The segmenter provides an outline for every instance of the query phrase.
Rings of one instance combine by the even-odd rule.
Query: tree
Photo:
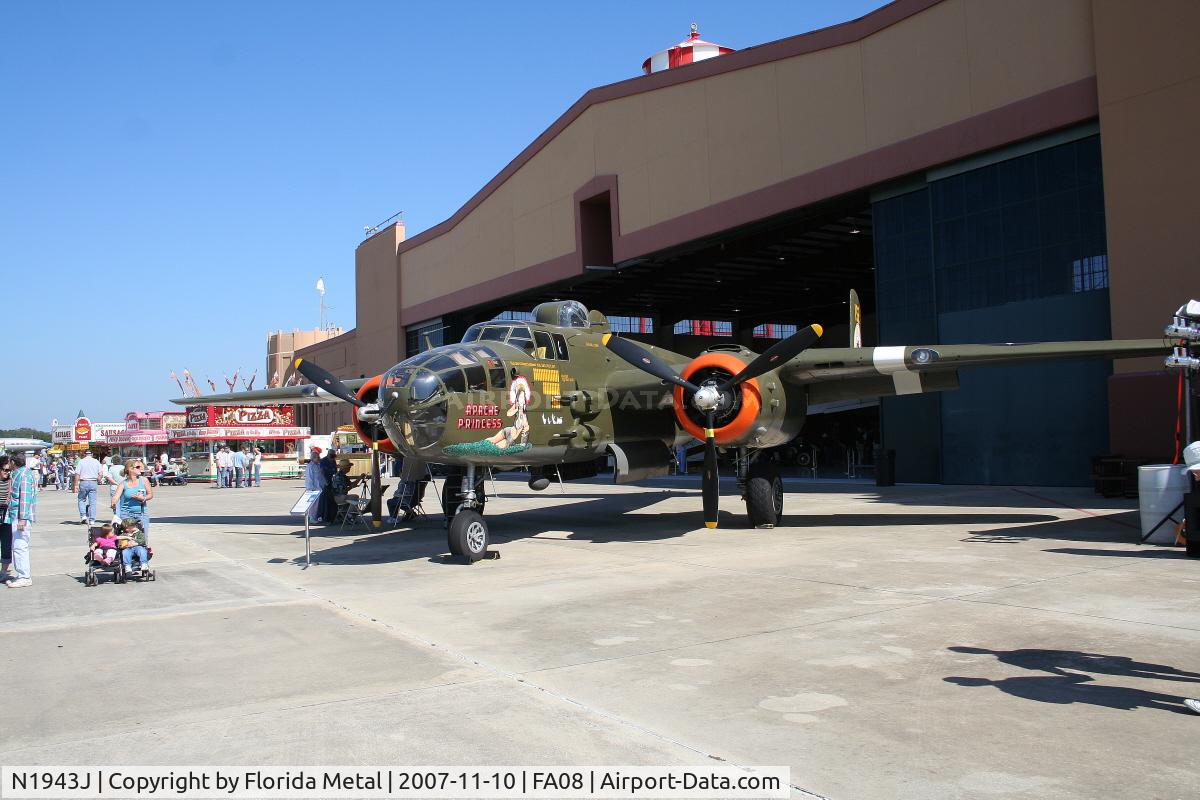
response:
[[[24,438],[37,439],[49,442],[51,441],[51,433],[46,431],[39,430],[27,427],[12,429],[0,429],[0,437],[9,438]]]

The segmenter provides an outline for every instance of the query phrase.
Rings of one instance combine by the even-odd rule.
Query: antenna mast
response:
[[[325,291],[325,286],[323,280],[323,275],[317,279],[316,288],[320,296],[320,328],[323,332],[327,328],[326,315],[326,306],[324,301]]]

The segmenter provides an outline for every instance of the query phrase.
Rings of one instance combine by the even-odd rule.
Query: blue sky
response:
[[[354,325],[353,258],[364,229],[403,209],[409,237],[449,217],[588,89],[634,77],[646,57],[685,38],[693,20],[705,39],[740,49],[853,19],[883,5],[879,0],[763,2],[459,3],[153,2],[7,2],[0,7],[0,272],[7,315],[15,320],[3,362],[7,391],[0,407],[0,427],[48,427],[52,416],[66,420],[82,407],[95,421],[119,421],[128,410],[163,410],[178,391],[168,374],[187,368],[200,380],[257,369],[260,388],[268,330],[317,327],[319,311],[315,282],[323,274],[330,320],[348,329]]]

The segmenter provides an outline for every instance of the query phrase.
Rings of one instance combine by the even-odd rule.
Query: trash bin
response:
[[[895,486],[895,461],[896,453],[894,449],[887,449],[877,448],[875,454],[875,473],[877,486]]]
[[[1187,471],[1185,465],[1147,465],[1138,468],[1139,505],[1142,540],[1152,544],[1174,544],[1176,520],[1182,519],[1181,513],[1175,513],[1172,519],[1165,519],[1180,506],[1188,489]],[[1154,533],[1147,538],[1153,528]]]

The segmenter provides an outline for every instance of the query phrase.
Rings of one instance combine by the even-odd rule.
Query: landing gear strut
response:
[[[453,473],[446,479],[443,497],[443,509],[448,521],[448,547],[452,555],[464,557],[470,564],[486,556],[489,541],[488,527],[482,516],[486,499],[481,475],[477,481],[475,465],[467,465],[465,474]],[[460,480],[459,487],[454,486],[456,479]]]
[[[783,485],[777,465],[773,462],[762,458],[755,459],[751,464],[746,448],[739,448],[737,457],[738,482],[746,503],[748,520],[752,527],[764,529],[773,528],[781,522],[783,511]]]

